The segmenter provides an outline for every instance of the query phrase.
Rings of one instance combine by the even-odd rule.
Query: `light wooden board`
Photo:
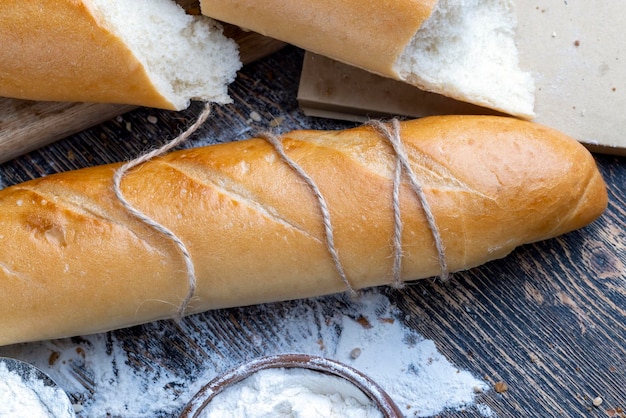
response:
[[[91,127],[136,108],[137,106],[84,103],[37,102],[7,98],[0,98],[0,163],[5,162],[25,153],[51,143],[57,140]],[[274,52],[283,47],[284,43],[250,32],[244,32],[232,26],[225,25],[225,31],[226,35],[236,40],[240,48],[241,59],[244,64],[249,63]]]
[[[613,154],[626,155],[626,71],[626,39],[621,32],[626,13],[622,2],[615,0],[600,2],[579,2],[550,0],[539,3],[517,0],[518,25],[518,41],[521,68],[533,73],[536,83],[536,121],[553,127],[575,138],[592,149]],[[388,115],[404,115],[414,117],[446,113],[482,113],[486,110],[422,91],[406,84],[382,78],[312,54],[306,55],[298,98],[303,109],[309,115],[361,121],[369,116]]]

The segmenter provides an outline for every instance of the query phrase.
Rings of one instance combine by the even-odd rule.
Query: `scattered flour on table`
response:
[[[78,417],[162,417],[176,415],[200,389],[214,377],[246,361],[265,356],[286,353],[300,353],[321,356],[342,362],[366,374],[378,383],[394,400],[407,417],[430,417],[447,409],[472,411],[486,417],[496,416],[487,405],[477,403],[475,393],[488,390],[488,384],[450,363],[437,349],[434,343],[403,324],[399,312],[385,295],[376,290],[367,290],[360,298],[353,300],[344,295],[242,308],[233,311],[202,314],[201,320],[181,322],[179,331],[186,336],[175,341],[193,340],[193,346],[184,348],[189,363],[200,364],[192,370],[178,370],[174,367],[163,367],[159,364],[167,361],[167,350],[177,336],[165,335],[157,323],[141,327],[147,358],[128,353],[113,332],[73,339],[24,344],[0,348],[0,354],[22,359],[44,370],[76,400]],[[50,365],[50,353],[55,353],[55,361]],[[239,315],[238,320],[228,320],[233,315]],[[272,322],[259,319],[269,316]]]
[[[63,390],[55,387],[46,385],[40,380],[26,376],[22,376],[15,371],[8,368],[4,362],[0,361],[0,417],[21,418],[57,418],[70,417],[67,408],[68,404]]]

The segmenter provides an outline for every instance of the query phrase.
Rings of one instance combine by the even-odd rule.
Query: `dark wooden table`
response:
[[[478,401],[489,406],[498,417],[585,417],[626,416],[626,235],[626,161],[622,157],[595,155],[608,185],[610,200],[608,210],[598,221],[583,229],[555,239],[521,247],[508,257],[459,274],[446,284],[430,280],[420,281],[402,290],[378,289],[402,311],[405,325],[435,342],[439,351],[452,363],[489,383],[492,388],[478,395]],[[265,306],[224,310],[192,316],[179,325],[168,321],[103,334],[110,354],[118,348],[124,350],[138,369],[162,370],[183,375],[202,374],[202,368],[211,364],[211,356],[220,356],[220,345],[226,344],[243,360],[256,356],[255,347],[270,343],[272,338],[251,342],[252,329],[279,334],[270,324],[290,302]],[[200,138],[210,136],[214,143],[246,138],[266,129],[282,132],[299,128],[335,129],[349,127],[351,123],[305,117],[299,110],[296,98],[303,51],[288,46],[279,52],[244,68],[231,88],[234,104],[215,108],[212,118],[184,147],[195,147],[208,143]],[[199,103],[179,113],[140,108],[113,120],[1,165],[0,174],[4,186],[52,173],[99,164],[126,160],[169,139],[189,125],[202,109]],[[94,387],[93,372],[81,372],[81,365],[77,361],[75,378],[87,389],[82,393],[71,393],[75,401],[84,401]],[[51,369],[55,366],[54,343],[13,346],[9,351],[49,350]],[[481,416],[478,411],[470,409],[441,411],[441,417]],[[80,337],[72,340],[78,354],[87,352]],[[493,389],[497,381],[506,383],[508,390],[500,393]],[[604,399],[598,408],[591,403],[598,395]],[[202,333],[211,330],[211,342]],[[180,408],[184,405],[186,393],[181,395]]]

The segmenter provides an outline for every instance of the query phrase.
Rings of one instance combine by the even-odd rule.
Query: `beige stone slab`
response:
[[[518,44],[522,68],[533,73],[536,83],[536,121],[563,131],[596,151],[626,155],[626,38],[622,31],[622,22],[626,22],[626,10],[619,0],[592,2],[553,0],[534,2],[518,0]],[[382,115],[402,115],[418,117],[434,114],[457,113],[493,113],[488,110],[422,91],[402,83],[386,79],[307,53],[305,59],[298,99],[306,114],[352,120],[359,120]]]

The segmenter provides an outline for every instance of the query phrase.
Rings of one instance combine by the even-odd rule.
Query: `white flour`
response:
[[[63,391],[61,389],[46,385],[41,381],[25,375],[23,379],[15,370],[10,370],[3,361],[0,361],[0,417],[21,418],[56,418],[71,417],[67,410],[68,402]]]
[[[341,378],[305,369],[265,369],[258,372],[218,394],[202,411],[201,418],[230,418],[234,417],[267,418],[332,418],[382,418],[382,413],[360,389]]]
[[[166,351],[175,335],[164,335],[158,324],[147,325],[142,330],[141,341],[146,341],[144,349],[151,354],[150,360],[126,352],[121,343],[108,333],[85,337],[83,341],[65,340],[0,347],[0,354],[22,359],[41,368],[66,390],[80,400],[79,417],[162,417],[176,415],[192,397],[215,376],[242,363],[259,357],[284,353],[301,353],[325,357],[342,362],[368,375],[387,391],[407,417],[430,417],[448,409],[467,409],[484,416],[493,415],[489,407],[475,402],[476,391],[488,390],[488,385],[468,372],[457,368],[439,353],[434,343],[407,327],[397,318],[400,314],[385,295],[374,289],[366,292],[355,302],[343,295],[235,310],[231,315],[241,315],[235,320],[228,319],[230,314],[208,313],[199,321],[182,321],[179,332],[194,341],[194,346],[185,348],[189,361],[200,365],[190,371],[161,366],[167,359]],[[52,367],[48,364],[51,353],[59,353]],[[259,320],[269,315],[272,322]],[[93,397],[86,387],[94,392]]]

